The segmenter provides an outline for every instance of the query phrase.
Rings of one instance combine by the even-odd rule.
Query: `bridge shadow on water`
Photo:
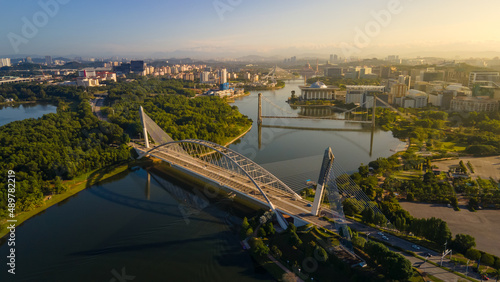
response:
[[[93,173],[89,178],[87,185],[88,191],[94,195],[111,202],[139,210],[175,217],[184,216],[188,216],[189,220],[209,222],[212,224],[221,224],[221,222],[202,218],[196,216],[198,213],[211,211],[205,207],[218,204],[225,198],[215,198],[210,202],[205,198],[199,197],[200,193],[195,193],[191,190],[185,189],[186,184],[178,180],[171,178],[165,179],[161,176],[143,167],[143,170],[150,174],[155,184],[170,195],[178,204],[175,204],[149,200],[149,199],[144,200],[139,198],[125,195],[110,190],[101,185],[111,183],[123,179],[129,175],[130,169],[111,177],[102,180],[103,177],[113,169],[109,168]],[[149,178],[146,186],[145,193],[148,194],[148,190],[151,184]],[[137,186],[143,186],[144,184],[138,182]],[[192,189],[196,189],[196,187],[189,187]]]

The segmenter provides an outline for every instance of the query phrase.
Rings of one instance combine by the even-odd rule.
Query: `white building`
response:
[[[210,78],[210,72],[206,71],[204,71],[200,73],[200,83],[209,83],[210,81],[209,76]]]
[[[11,66],[11,59],[9,58],[1,58],[0,61],[0,67],[6,67]]]
[[[381,94],[385,92],[385,86],[381,86],[361,85],[349,85],[347,86],[346,87],[346,99],[345,103],[347,104],[352,103],[359,104],[363,102],[363,98],[365,94],[374,93],[379,93]]]
[[[397,104],[402,107],[407,108],[419,108],[426,107],[427,105],[428,97],[427,93],[421,91],[415,90],[411,89],[413,90],[409,90],[406,96],[398,98],[396,98],[396,104]]]
[[[227,71],[226,69],[222,69],[221,71],[220,69],[220,82],[221,84],[226,83],[227,83]]]
[[[298,86],[301,90],[300,100],[332,100],[336,98],[335,95],[335,90],[336,88],[326,86],[323,82],[318,81],[309,86]]]
[[[445,90],[452,91],[454,92],[454,96],[472,96],[472,90],[467,87],[463,86],[460,84],[451,84],[446,87]]]

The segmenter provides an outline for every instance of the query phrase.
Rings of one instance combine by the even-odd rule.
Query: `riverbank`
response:
[[[229,103],[234,103],[236,98],[241,98],[247,96],[249,96],[251,93],[247,91],[246,90],[244,94],[234,95],[228,98],[226,98],[226,101]]]
[[[250,124],[246,130],[241,134],[238,136],[234,138],[230,141],[224,144],[225,148],[226,147],[235,142],[241,138],[249,132],[252,128],[252,124]]]
[[[0,102],[0,106],[15,106],[21,104],[31,104],[39,102],[40,101],[16,101],[12,102]]]
[[[48,208],[65,200],[85,189],[100,182],[110,178],[128,170],[128,168],[136,161],[127,161],[129,162],[122,163],[99,169],[86,173],[77,177],[72,180],[64,181],[63,184],[68,187],[67,191],[61,194],[53,195],[45,199],[43,205],[32,210],[16,214],[15,220],[17,220],[16,227],[20,226],[24,222],[32,217],[44,212]],[[9,230],[5,228],[7,225],[7,219],[2,219],[0,223],[1,228],[0,235],[1,240],[5,239],[3,237],[8,234]],[[95,179],[94,175],[99,175],[99,178]]]

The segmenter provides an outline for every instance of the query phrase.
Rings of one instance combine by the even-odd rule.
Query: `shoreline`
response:
[[[124,163],[123,162],[99,169],[88,172],[72,180],[69,180],[62,182],[68,186],[67,192],[50,196],[50,198],[44,201],[43,205],[32,210],[21,212],[15,216],[16,221],[16,228],[22,225],[26,221],[35,216],[42,213],[51,207],[75,195],[84,190],[105,180],[115,176],[129,169],[130,164],[134,162],[128,161]],[[2,244],[5,237],[9,232],[8,228],[3,228],[7,226],[7,218],[0,220],[1,229],[0,234],[0,244]],[[94,181],[93,174],[102,174],[102,177]]]
[[[14,106],[22,104],[30,104],[37,103],[41,102],[37,100],[35,101],[22,101],[6,102],[0,102],[0,106]]]
[[[228,147],[231,144],[235,142],[241,138],[245,135],[252,129],[253,125],[251,124],[248,128],[247,130],[246,130],[238,136],[223,145],[224,147]]]

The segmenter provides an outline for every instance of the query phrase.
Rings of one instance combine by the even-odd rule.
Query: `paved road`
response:
[[[102,113],[101,108],[103,105],[104,107],[104,98],[97,98],[89,102],[91,103],[93,110],[94,113],[100,120],[109,121],[107,117]]]
[[[190,156],[184,153],[166,148],[162,148],[151,154],[153,156],[169,163],[189,170],[219,183],[220,186],[228,187],[257,201],[267,206],[267,201],[253,184],[246,176],[224,169],[220,167]],[[267,187],[263,184],[261,187],[268,197],[278,210],[295,216],[318,226],[331,229],[332,225],[328,222],[310,214],[311,209],[309,201],[302,199],[297,199],[291,195],[283,191]],[[421,247],[419,251],[411,247],[415,244],[388,234],[383,234],[389,239],[388,243],[404,249],[414,251],[420,256],[425,257],[427,253],[433,254],[430,260],[439,263],[440,257],[438,253]],[[436,277],[445,281],[455,281],[464,280],[461,277],[428,263],[421,265],[422,270]],[[370,236],[383,240],[381,235],[378,234],[379,230],[370,227],[357,222],[347,220],[344,222],[351,227],[364,234],[370,233]],[[424,263],[423,260],[410,256],[403,252],[393,249],[397,252],[400,253],[409,259],[414,264]],[[324,209],[323,214],[332,218],[336,218],[330,210]],[[132,142],[131,146],[144,152],[145,148]],[[453,268],[449,259],[445,259],[443,265]]]

